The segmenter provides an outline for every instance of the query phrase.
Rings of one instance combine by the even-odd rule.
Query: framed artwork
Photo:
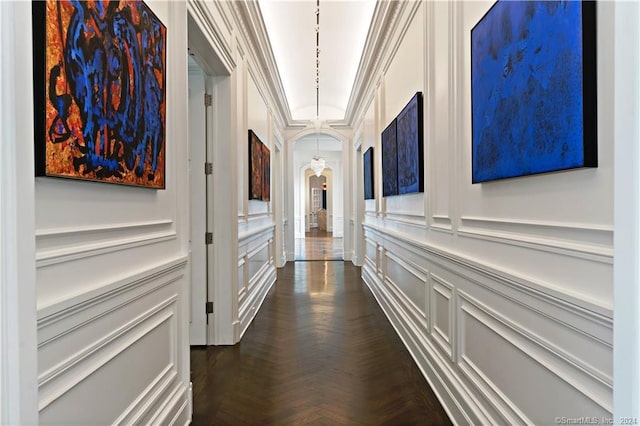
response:
[[[35,164],[36,175],[86,180],[161,189],[165,188],[166,122],[166,27],[144,2],[128,0],[114,1],[47,1],[33,1]]]
[[[396,120],[397,134],[398,176],[398,194],[405,194],[425,191],[424,190],[423,131],[423,100],[421,92],[417,92],[399,114]]]
[[[250,129],[248,132],[249,162],[249,200],[270,201],[270,178],[271,174],[270,165],[270,149],[264,144],[261,141],[255,133]]]
[[[383,189],[383,197],[398,195],[398,158],[397,151],[396,128],[396,119],[394,119],[382,133],[382,167]]]
[[[364,185],[364,199],[375,199],[374,186],[374,180],[373,151],[374,153],[373,147],[369,147],[365,152],[363,156]]]
[[[497,1],[471,31],[472,166],[472,183],[585,167],[597,167],[596,34],[596,2],[586,1],[531,1],[523,2]]]
[[[255,133],[251,130],[249,130],[249,200],[262,200],[263,194],[262,188],[263,182],[264,171],[262,159],[263,159],[263,154],[262,143]]]
[[[262,189],[262,201],[270,201],[270,177],[271,173],[270,166],[270,149],[264,144],[262,144],[262,174],[263,178]]]

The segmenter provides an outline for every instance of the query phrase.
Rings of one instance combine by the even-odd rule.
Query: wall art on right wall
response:
[[[382,167],[383,197],[398,195],[398,162],[396,132],[396,119],[394,119],[385,129],[382,133],[381,139],[382,141]]]
[[[531,1],[523,2],[497,1],[471,31],[472,168],[472,183],[478,183],[501,179],[583,167],[597,167],[596,34],[596,2],[566,1]]]
[[[374,186],[374,168],[373,164],[374,158],[373,151],[373,147],[369,147],[365,152],[363,156],[363,162],[364,184],[364,199],[367,200],[371,199],[375,199]]]

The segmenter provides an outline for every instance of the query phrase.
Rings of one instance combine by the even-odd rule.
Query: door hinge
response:
[[[213,236],[212,232],[206,232],[205,235],[205,244],[208,245],[212,244],[213,242]]]
[[[205,93],[204,96],[204,105],[207,107],[212,106],[212,95],[210,94]]]
[[[211,162],[206,162],[205,165],[205,175],[212,175],[213,171],[213,166]]]
[[[213,312],[213,302],[206,302],[205,306],[206,312],[206,314],[212,314]]]

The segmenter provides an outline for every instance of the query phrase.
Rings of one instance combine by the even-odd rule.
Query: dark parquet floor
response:
[[[337,260],[342,260],[344,255],[343,244],[343,238],[333,238],[333,233],[319,230],[318,228],[312,228],[310,231],[305,233],[305,238],[297,238],[295,241],[295,257],[296,261]]]
[[[194,406],[193,425],[401,425],[434,425],[451,423],[429,386],[361,278],[360,269],[347,262],[290,262],[278,272],[278,280],[240,343],[234,346],[192,348],[191,355]]]

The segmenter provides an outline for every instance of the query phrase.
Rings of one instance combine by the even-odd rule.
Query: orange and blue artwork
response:
[[[597,165],[596,50],[596,29],[595,2],[579,1],[497,1],[471,31],[472,168],[472,183],[478,183],[501,179]]]
[[[33,3],[34,48],[34,91],[36,134],[36,175],[51,176],[165,189],[166,65],[166,28],[144,2],[128,0],[114,1],[51,1]]]
[[[249,200],[270,201],[270,179],[271,175],[270,158],[270,150],[267,145],[263,143],[253,130],[248,129],[248,162],[249,196]]]

